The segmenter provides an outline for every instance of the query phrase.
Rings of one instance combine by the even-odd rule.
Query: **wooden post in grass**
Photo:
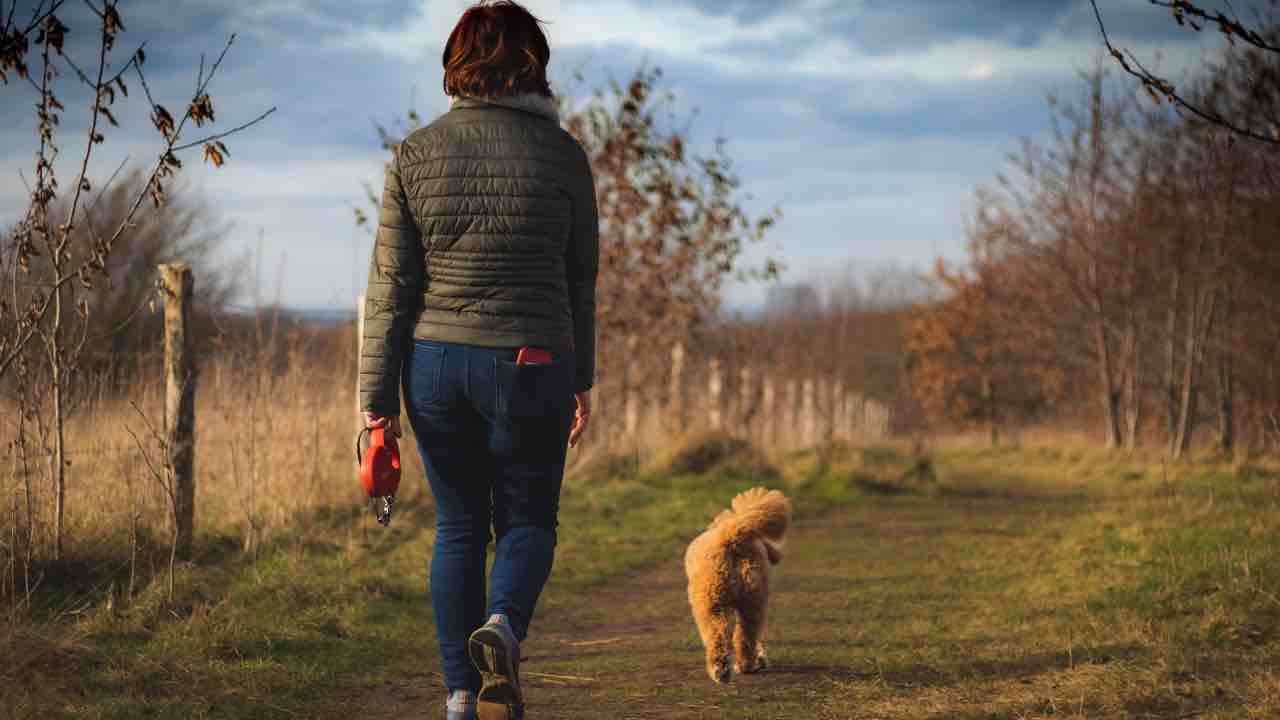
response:
[[[640,400],[637,387],[640,380],[640,367],[636,352],[638,345],[638,337],[633,334],[628,336],[626,341],[627,359],[623,369],[624,375],[624,424],[626,432],[626,441],[629,446],[638,445],[637,441],[640,416]]]
[[[771,375],[765,375],[762,380],[760,422],[760,442],[762,447],[769,448],[775,440],[774,434],[775,420],[775,385]]]
[[[748,439],[752,436],[751,428],[756,414],[753,407],[754,395],[753,375],[750,366],[744,365],[739,372],[739,395],[737,417],[735,421],[738,425],[737,432]]]
[[[174,554],[183,559],[190,558],[193,535],[194,508],[194,400],[196,377],[191,348],[191,339],[188,325],[193,287],[193,274],[186,264],[176,263],[159,265],[161,288],[164,294],[164,368],[166,391],[164,426],[168,467],[172,473],[173,511],[176,537]]]
[[[855,393],[848,399],[847,404],[848,423],[850,427],[850,433],[855,436],[861,441],[865,441],[866,437],[866,428],[864,416],[864,399],[862,395]]]
[[[779,434],[786,448],[793,449],[797,444],[797,430],[799,417],[797,411],[798,406],[797,381],[793,379],[788,379],[785,384],[784,408],[780,414],[783,421]]]
[[[814,415],[814,430],[813,443],[818,444],[824,444],[829,440],[828,429],[826,421],[828,417],[826,405],[829,395],[829,382],[824,378],[819,378],[815,383],[815,390],[813,411]]]
[[[863,402],[863,422],[868,439],[878,441],[888,436],[889,418],[888,408],[876,400],[868,398]]]
[[[802,443],[804,447],[810,447],[816,444],[817,413],[815,407],[815,387],[813,379],[805,379],[802,385],[801,415],[802,427]]]
[[[853,432],[850,420],[849,411],[850,393],[843,389],[841,395],[836,398],[836,407],[835,409],[838,432],[843,439],[851,441]]]
[[[844,389],[842,380],[837,379],[832,382],[829,396],[830,400],[828,410],[825,416],[827,420],[831,439],[843,439],[844,435],[843,424],[843,407]]]
[[[723,382],[720,359],[714,357],[710,359],[709,368],[708,393],[708,421],[711,430],[716,431],[722,429],[722,398]]]
[[[683,434],[686,429],[686,408],[684,379],[683,375],[685,355],[685,349],[682,343],[677,342],[671,351],[671,370],[668,394],[668,410],[671,422],[677,435]]]

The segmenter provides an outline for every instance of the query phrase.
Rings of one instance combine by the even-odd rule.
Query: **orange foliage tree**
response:
[[[993,250],[1001,234],[1011,231],[1006,219],[989,208],[982,208],[970,233],[970,263],[964,269],[954,269],[939,261],[933,275],[944,291],[944,299],[920,309],[908,321],[905,341],[906,367],[912,394],[928,419],[965,425],[980,424],[987,428],[992,445],[998,444],[1002,426],[1012,419],[1030,417],[1049,405],[1062,388],[1062,373],[1037,359],[1037,341],[1043,334],[1027,288],[1016,285],[1017,275],[1007,271],[1014,258],[996,256]]]

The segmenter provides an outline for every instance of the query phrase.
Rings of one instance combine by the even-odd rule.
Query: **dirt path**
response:
[[[736,678],[727,686],[714,686],[703,671],[702,650],[687,605],[681,558],[577,597],[557,592],[553,577],[525,648],[522,670],[530,720],[736,718],[851,717],[829,707],[832,695],[847,681],[883,682],[874,663],[859,663],[849,630],[857,624],[856,599],[874,583],[876,595],[887,593],[905,603],[881,565],[887,557],[879,550],[867,551],[886,542],[899,549],[924,547],[946,529],[946,513],[917,508],[900,513],[874,507],[835,513],[798,523],[788,541],[787,556],[777,570],[771,627],[766,639],[773,665],[766,673]],[[412,676],[377,689],[371,703],[376,718],[434,717],[442,692],[438,675]]]
[[[553,579],[525,650],[523,670],[530,720],[630,720],[714,718],[785,719],[972,720],[1006,718],[1123,718],[1236,717],[1223,703],[1179,694],[1157,680],[1160,666],[1144,626],[1089,610],[1101,579],[1089,564],[1087,547],[1115,503],[1073,495],[1042,496],[977,490],[937,495],[881,496],[849,509],[799,520],[777,572],[767,642],[772,666],[763,674],[737,678],[728,686],[714,686],[702,670],[702,651],[687,606],[680,558],[578,597],[557,591]],[[442,693],[438,677],[424,675],[377,691],[383,718],[436,717]],[[1206,707],[1222,707],[1223,714],[1205,713]]]

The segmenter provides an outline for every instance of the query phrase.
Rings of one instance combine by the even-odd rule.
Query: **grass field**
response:
[[[585,468],[565,485],[557,566],[523,654],[530,718],[1280,718],[1280,477],[1267,467],[1192,462],[1167,472],[1158,465],[1063,449],[939,450],[924,458],[890,447],[842,450],[822,467],[811,453],[779,458],[772,467],[742,449],[721,453],[699,449],[673,454],[644,473],[625,472],[625,462]],[[438,716],[442,693],[425,585],[432,517],[424,502],[405,502],[390,529],[378,528],[358,509],[317,512],[296,531],[245,554],[235,538],[205,537],[198,563],[181,568],[172,605],[157,581],[128,602],[97,597],[47,599],[57,616],[40,613],[16,629],[0,661],[0,712],[19,718],[401,718]],[[776,577],[767,673],[715,687],[702,671],[701,649],[686,606],[681,561],[683,547],[735,492],[758,483],[783,488],[796,502],[797,524]]]

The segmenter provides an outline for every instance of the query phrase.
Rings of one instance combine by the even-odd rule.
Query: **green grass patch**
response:
[[[599,458],[565,482],[556,569],[547,596],[536,669],[558,679],[537,688],[542,702],[565,702],[538,717],[751,717],[755,718],[1270,717],[1280,710],[1280,555],[1280,483],[1262,458],[1245,467],[1200,461],[1170,468],[1116,455],[1049,448],[958,449],[929,453],[897,447],[833,448],[770,459],[720,436],[692,439],[645,468],[630,459]],[[386,686],[420,688],[435,703],[439,670],[426,587],[433,519],[428,503],[406,501],[389,529],[380,528],[359,508],[316,513],[303,531],[242,553],[233,537],[203,537],[197,562],[179,567],[174,600],[168,599],[162,572],[152,570],[133,599],[121,592],[119,546],[81,564],[84,586],[68,571],[45,589],[36,613],[14,631],[0,658],[0,704],[16,718],[342,718],[387,703],[386,718],[431,711],[421,700],[387,694]],[[781,488],[793,498],[798,525],[777,578],[772,675],[716,690],[701,673],[698,642],[688,615],[678,561],[685,545],[737,492],[759,484]]]

